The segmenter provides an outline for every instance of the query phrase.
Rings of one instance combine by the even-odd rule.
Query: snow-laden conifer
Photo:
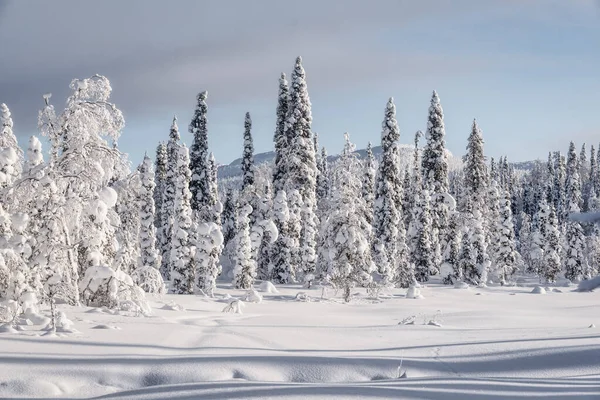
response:
[[[332,210],[324,223],[323,230],[327,255],[327,263],[326,280],[331,282],[333,286],[344,290],[344,297],[346,301],[350,301],[350,289],[356,285],[365,286],[369,284],[374,267],[371,257],[370,245],[371,241],[371,227],[367,219],[366,203],[364,199],[355,195],[360,192],[362,185],[360,177],[352,172],[358,169],[359,163],[354,152],[354,147],[346,133],[344,150],[333,172]]]
[[[502,194],[500,198],[499,210],[495,227],[496,233],[493,238],[496,244],[494,254],[494,268],[496,280],[503,285],[509,282],[516,272],[517,268],[518,255],[516,249],[514,230],[511,205],[509,194],[506,190],[502,190]]]
[[[194,239],[191,203],[190,181],[191,177],[189,151],[185,145],[178,145],[176,151],[176,162],[173,203],[173,220],[172,231],[170,237],[170,242],[171,248],[169,254],[170,258],[169,263],[173,284],[172,288],[175,293],[182,294],[193,294],[195,285],[195,268],[193,240]]]
[[[242,191],[248,187],[253,185],[255,180],[254,173],[254,148],[252,135],[251,131],[252,127],[252,120],[248,111],[245,116],[244,127],[244,147],[242,159]]]
[[[249,216],[252,211],[252,206],[246,205],[240,208],[237,217],[237,231],[234,239],[233,252],[234,265],[233,274],[233,286],[237,289],[250,289],[256,277],[256,265],[253,259],[252,254],[250,232],[250,223]]]
[[[140,213],[140,227],[139,231],[140,251],[140,255],[139,266],[149,266],[159,270],[160,266],[160,255],[156,246],[156,227],[154,226],[155,212],[155,207],[153,195],[155,188],[155,175],[151,159],[146,154],[139,169],[141,185],[138,202],[140,206],[139,215]]]
[[[180,136],[177,123],[177,118],[174,116],[170,131],[167,146],[167,164],[162,196],[161,215],[161,233],[160,237],[162,241],[160,244],[161,250],[161,272],[165,281],[171,280],[171,257],[170,253],[172,247],[175,201],[176,186],[178,177],[178,163],[180,140]]]
[[[290,234],[290,213],[288,205],[288,200],[285,191],[280,190],[275,197],[273,203],[273,218],[278,230],[278,235],[276,240],[270,250],[270,258],[269,275],[272,280],[277,283],[289,283],[293,276],[293,272],[291,269],[293,262],[294,249],[298,246],[294,236]]]
[[[154,191],[155,215],[155,225],[157,228],[157,234],[159,250],[161,247],[163,242],[162,235],[162,210],[163,196],[165,188],[168,162],[167,150],[167,146],[164,142],[160,142],[156,149],[155,168],[155,187]]]
[[[13,132],[13,120],[9,108],[3,102],[0,106],[0,187],[6,187],[12,185],[21,175],[23,167],[23,151],[19,146],[16,137]]]
[[[193,143],[190,149],[190,169],[192,174],[191,178],[190,189],[192,196],[191,204],[194,211],[202,213],[204,204],[208,191],[208,177],[207,168],[208,146],[207,114],[208,110],[206,101],[208,94],[207,90],[197,94],[197,103],[195,111],[188,130],[193,136]],[[201,220],[205,220],[204,216],[200,215]]]
[[[367,147],[364,165],[362,188],[362,196],[366,204],[366,208],[369,212],[367,218],[370,225],[373,221],[373,211],[375,196],[375,185],[376,163],[372,149],[371,142],[369,142]]]
[[[275,153],[275,158],[273,176],[273,187],[274,193],[278,193],[279,191],[284,189],[287,177],[287,168],[288,162],[287,153],[289,145],[285,131],[285,126],[287,118],[289,103],[289,89],[285,74],[282,73],[279,80],[278,104],[276,111],[276,126],[274,135]]]

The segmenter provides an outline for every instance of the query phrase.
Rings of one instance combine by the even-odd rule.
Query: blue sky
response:
[[[183,139],[192,142],[186,128],[192,115],[197,91],[209,90],[209,143],[219,163],[227,163],[241,155],[244,113],[252,113],[256,152],[271,151],[279,72],[291,73],[296,55],[303,55],[313,110],[313,128],[331,154],[341,150],[344,132],[348,131],[359,148],[379,141],[383,111],[389,96],[395,97],[402,143],[411,143],[415,130],[424,129],[432,89],[438,90],[445,113],[448,149],[457,155],[463,154],[472,119],[477,118],[486,140],[486,154],[496,157],[504,155],[515,161],[546,157],[548,150],[567,150],[569,141],[598,145],[600,128],[597,122],[600,88],[600,3],[595,0],[410,1],[396,0],[359,1],[307,0],[303,2],[268,0],[246,1],[240,0],[159,2],[154,0],[87,2],[60,0],[52,2],[0,1],[0,101],[8,104],[15,118],[15,131],[24,142],[34,131],[42,93],[51,92],[57,109],[65,102],[70,80],[100,73],[111,79],[115,103],[123,110],[127,124],[119,144],[136,164],[147,150],[151,154],[159,141],[167,138],[172,115],[177,114]]]

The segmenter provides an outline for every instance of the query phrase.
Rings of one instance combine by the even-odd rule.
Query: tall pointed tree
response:
[[[373,221],[373,210],[375,195],[375,177],[376,171],[375,158],[372,151],[371,141],[367,146],[362,185],[362,197],[365,201],[367,210],[369,210],[367,218],[370,225]]]
[[[161,211],[161,241],[160,245],[162,254],[161,272],[165,281],[171,280],[171,254],[173,226],[175,217],[174,215],[175,199],[178,169],[178,163],[180,140],[180,136],[177,123],[177,118],[174,116],[169,135],[169,140],[167,144],[167,163],[165,180],[163,189]]]
[[[386,106],[385,115],[382,125],[382,134],[381,138],[382,156],[378,170],[376,188],[374,216],[374,232],[373,255],[384,284],[395,283],[396,276],[404,276],[409,269],[408,257],[408,250],[406,244],[406,234],[404,224],[400,223],[403,219],[398,206],[402,200],[400,173],[398,162],[398,143],[400,134],[396,118],[396,110],[393,98],[390,98]],[[401,286],[406,286],[411,283],[402,282]]]
[[[159,246],[163,242],[161,238],[162,232],[161,233],[162,210],[163,197],[166,180],[168,160],[167,146],[164,142],[160,142],[156,150],[155,169],[155,179],[154,200],[156,212],[155,215],[155,225],[157,228],[157,236],[159,239]]]
[[[191,177],[189,150],[185,145],[179,145],[177,151],[176,176],[175,183],[173,229],[172,227],[170,258],[169,263],[171,272],[173,279],[173,289],[175,293],[182,294],[193,294],[195,286],[195,270],[193,248],[193,228],[191,202],[191,193],[189,188]]]
[[[441,253],[446,244],[442,242],[445,236],[445,230],[447,226],[450,212],[447,200],[449,195],[448,172],[448,164],[445,140],[445,130],[443,110],[437,93],[435,90],[432,95],[428,118],[427,127],[425,135],[426,139],[426,145],[423,151],[422,162],[422,169],[424,188],[428,190],[431,196],[432,230],[431,238],[434,251],[434,264],[433,273],[438,273],[441,262]]]
[[[569,220],[566,222],[565,239],[565,255],[563,260],[565,264],[565,277],[572,281],[578,281],[582,279],[587,270],[587,261],[585,255],[585,239],[582,227],[579,222]],[[578,161],[573,141],[571,141],[567,161],[566,195],[565,200],[566,207],[564,216],[565,220],[571,212],[580,212],[581,196],[581,186]]]
[[[242,190],[243,190],[253,185],[255,180],[254,173],[254,147],[252,135],[251,131],[252,127],[252,122],[249,111],[245,114],[244,129],[244,147],[242,161],[242,172],[243,176],[242,183]]]
[[[285,74],[282,72],[279,81],[278,103],[276,113],[276,127],[274,136],[275,150],[275,157],[273,177],[273,191],[277,194],[280,190],[284,190],[287,177],[287,166],[288,160],[286,152],[288,151],[288,143],[285,131],[285,126],[288,113],[289,101],[289,89]]]
[[[2,163],[0,166],[0,187],[4,187],[12,185],[20,176],[22,172],[24,158],[22,149],[19,146],[16,137],[13,132],[13,122],[11,114],[6,104],[2,103],[0,106],[0,150],[4,154],[1,159]]]
[[[208,183],[207,168],[208,146],[207,115],[208,110],[206,101],[208,94],[207,90],[197,94],[197,105],[188,129],[193,136],[193,143],[190,149],[190,167],[192,174],[190,186],[192,197],[192,210],[201,213],[200,218],[204,221],[203,214],[204,200],[208,192]]]
[[[316,188],[317,168],[311,130],[312,117],[311,112],[311,105],[308,93],[305,70],[302,65],[302,58],[298,57],[292,74],[289,105],[285,128],[285,134],[289,146],[286,188],[286,192],[290,193],[297,189],[300,193],[303,206],[300,210],[302,225],[300,236],[301,267],[304,281],[309,284],[315,278],[316,262],[316,237],[319,223],[316,211],[317,207],[316,200]],[[292,214],[299,212],[293,209],[293,202],[290,206]]]

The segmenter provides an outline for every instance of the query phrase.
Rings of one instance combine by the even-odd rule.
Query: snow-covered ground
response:
[[[225,297],[242,298],[245,292],[219,286],[216,300],[197,296],[171,295],[153,299],[153,317],[137,317],[82,307],[59,306],[73,323],[77,333],[44,336],[40,326],[30,325],[20,332],[0,334],[0,398],[55,397],[122,399],[340,399],[363,398],[391,399],[406,398],[449,399],[502,398],[512,399],[530,397],[600,399],[600,292],[574,292],[574,287],[548,288],[540,294],[532,293],[533,285],[518,287],[460,288],[431,284],[420,289],[421,299],[405,299],[405,290],[397,289],[378,300],[369,299],[361,289],[349,304],[345,304],[331,292],[323,294],[320,288],[306,290],[296,286],[279,287],[279,293],[261,293],[264,298],[260,303],[245,302],[241,314],[221,312],[231,300]],[[298,301],[298,292],[306,292],[310,301]],[[407,378],[397,378],[406,371]]]

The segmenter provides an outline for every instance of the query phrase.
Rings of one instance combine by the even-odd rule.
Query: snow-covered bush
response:
[[[149,314],[151,309],[145,298],[144,292],[140,287],[136,286],[130,276],[119,270],[114,270],[107,266],[92,266],[87,269],[85,274],[79,284],[79,288],[82,300],[89,306],[102,307],[104,306],[113,309],[121,309],[125,311],[130,311],[143,314]]]

